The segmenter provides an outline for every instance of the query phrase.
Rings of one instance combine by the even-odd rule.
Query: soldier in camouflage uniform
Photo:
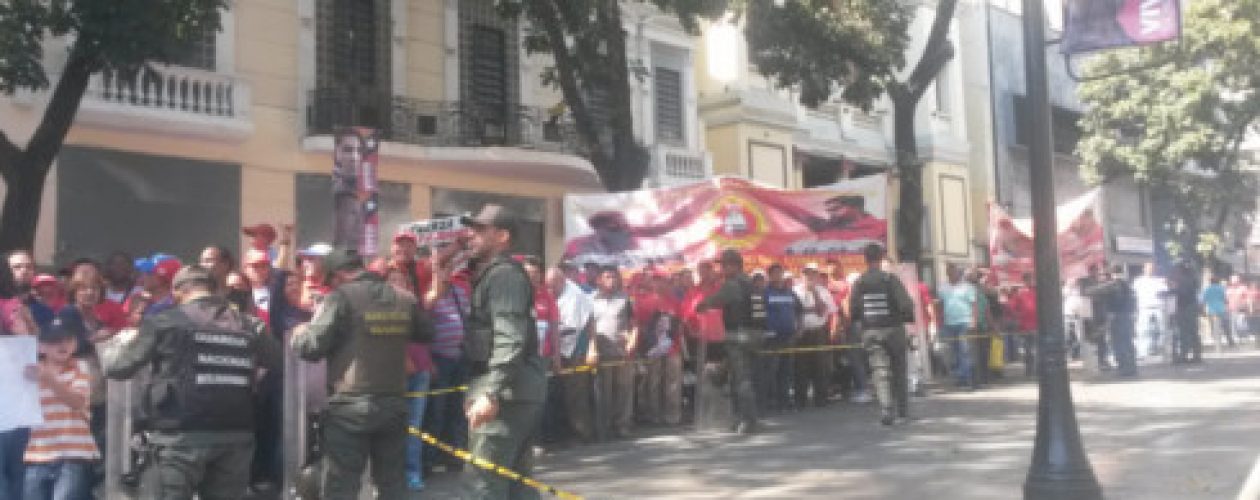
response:
[[[380,499],[404,499],[407,495],[404,472],[408,407],[406,399],[406,354],[408,342],[431,342],[435,330],[417,308],[416,300],[397,291],[376,274],[364,271],[362,259],[355,250],[341,248],[333,251],[324,260],[331,284],[337,288],[323,300],[310,324],[299,327],[292,338],[293,349],[306,360],[327,359],[329,399],[322,421],[324,436],[324,467],[321,485],[324,500],[358,500],[365,468],[370,460],[373,481]]]
[[[472,376],[466,402],[470,432],[469,445],[471,454],[524,475],[532,474],[532,444],[540,430],[547,386],[544,363],[539,352],[531,284],[521,265],[507,255],[518,227],[514,218],[499,205],[488,205],[475,217],[466,217],[463,224],[474,229],[471,249],[476,266],[471,308],[464,345]],[[538,498],[538,491],[477,467],[471,473],[467,496],[478,499],[513,499]]]

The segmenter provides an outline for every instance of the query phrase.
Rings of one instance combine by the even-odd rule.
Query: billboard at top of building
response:
[[[618,193],[570,195],[565,197],[565,259],[579,264],[592,263],[632,269],[652,265],[668,268],[690,265],[715,257],[724,249],[733,248],[743,252],[748,269],[763,268],[778,261],[790,269],[834,259],[851,269],[860,268],[863,248],[870,243],[886,244],[888,231],[886,194],[887,176],[875,175],[806,190],[782,190],[738,178],[722,177],[683,186]]]
[[[1064,281],[1086,276],[1090,265],[1103,265],[1106,258],[1106,252],[1104,231],[1098,217],[1099,190],[1095,189],[1057,207],[1056,211],[1058,226],[1057,242],[1060,258],[1060,272]],[[1013,218],[999,206],[990,203],[990,263],[1000,282],[1006,284],[1021,283],[1023,274],[1034,272],[1034,246],[1032,218]]]
[[[1114,48],[1151,44],[1176,39],[1181,33],[1179,0],[1064,0],[1064,30],[1061,43],[1063,53],[1072,54]]]
[[[379,226],[377,168],[380,141],[378,130],[356,127],[337,131],[334,142],[332,178],[332,191],[334,216],[333,245],[338,247],[355,248],[362,256],[374,256],[378,253]]]

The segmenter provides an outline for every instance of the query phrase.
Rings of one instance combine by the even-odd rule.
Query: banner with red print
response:
[[[1063,280],[1070,280],[1087,275],[1089,266],[1104,264],[1106,257],[1104,230],[1098,219],[1099,190],[1095,189],[1057,207],[1058,236],[1057,241],[1060,258],[1060,270]],[[1002,283],[1020,283],[1023,274],[1034,272],[1034,247],[1032,218],[1013,218],[999,206],[990,203],[990,235],[989,246],[991,267]]]
[[[887,175],[878,175],[843,181],[828,186],[804,190],[782,190],[738,178],[722,177],[684,186],[619,193],[571,195],[565,197],[565,259],[581,264],[589,262],[626,268],[657,266],[672,268],[714,258],[724,249],[733,248],[743,252],[749,269],[762,268],[778,261],[790,269],[834,259],[851,269],[861,269],[862,249],[871,242],[887,244]]]

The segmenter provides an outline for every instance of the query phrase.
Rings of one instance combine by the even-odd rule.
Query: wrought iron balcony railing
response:
[[[378,128],[385,140],[427,146],[470,147],[507,146],[562,153],[580,154],[581,150],[574,125],[566,113],[528,106],[494,106],[457,101],[434,101],[333,89],[319,89],[312,92],[308,110],[308,130],[311,135],[331,134],[343,126],[363,126]]]

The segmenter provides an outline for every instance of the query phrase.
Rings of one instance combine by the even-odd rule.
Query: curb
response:
[[[1260,457],[1259,455],[1250,473],[1238,494],[1235,500],[1260,500]]]

